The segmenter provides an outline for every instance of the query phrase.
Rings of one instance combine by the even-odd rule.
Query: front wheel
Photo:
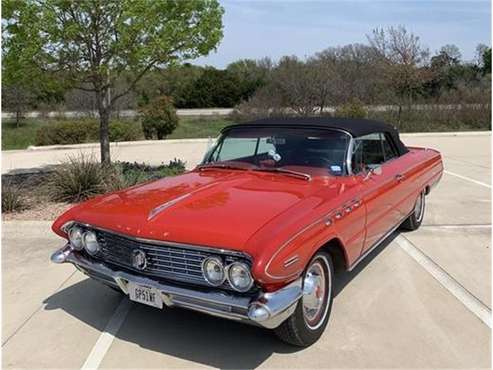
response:
[[[423,220],[425,209],[425,192],[423,189],[420,193],[416,201],[412,214],[402,223],[401,228],[405,230],[413,231],[419,228]]]
[[[318,252],[312,259],[308,265],[303,277],[303,296],[298,302],[295,312],[275,330],[276,335],[282,340],[295,346],[306,347],[312,344],[318,340],[322,334],[328,322],[330,314],[333,298],[333,280],[334,272],[332,260],[329,254],[322,252]]]

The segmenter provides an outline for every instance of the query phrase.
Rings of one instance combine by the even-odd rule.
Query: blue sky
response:
[[[401,24],[420,37],[421,41],[432,53],[445,44],[456,44],[460,49],[465,60],[473,60],[477,43],[491,44],[491,6],[489,1],[443,1],[433,0],[411,1],[402,0],[398,1],[298,1],[292,0],[259,1],[221,0],[225,13],[223,18],[224,28],[224,37],[216,52],[193,62],[223,68],[230,62],[243,58],[257,59],[268,55],[275,60],[284,55],[294,55],[305,57],[329,47],[351,43],[366,43],[366,34],[376,27],[384,27]]]

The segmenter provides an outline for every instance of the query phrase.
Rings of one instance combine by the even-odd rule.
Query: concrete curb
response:
[[[196,138],[194,139],[180,139],[158,140],[127,141],[121,142],[112,142],[110,145],[111,148],[117,147],[128,146],[155,145],[168,144],[195,143],[207,143],[209,140],[213,140],[213,138]],[[78,149],[89,148],[99,148],[100,143],[84,143],[82,144],[59,145],[39,146],[30,146],[24,150],[6,150],[3,152],[39,151],[62,150]]]

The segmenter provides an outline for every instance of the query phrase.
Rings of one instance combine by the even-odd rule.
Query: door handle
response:
[[[401,174],[397,174],[395,177],[396,180],[400,182],[402,182],[404,180],[405,176]]]

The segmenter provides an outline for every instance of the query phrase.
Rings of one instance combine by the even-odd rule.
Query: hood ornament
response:
[[[190,196],[192,194],[188,193],[183,195],[166,202],[154,208],[150,211],[148,215],[147,220],[150,220],[163,211],[177,203],[182,200]]]

